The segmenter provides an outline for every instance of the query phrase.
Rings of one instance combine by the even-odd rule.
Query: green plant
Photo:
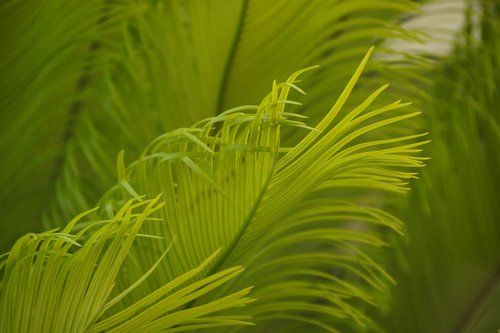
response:
[[[10,0],[0,4],[2,16],[0,42],[8,52],[1,58],[0,155],[10,162],[0,165],[1,246],[11,250],[1,258],[0,332],[74,332],[293,331],[494,332],[498,326],[500,218],[495,199],[499,197],[498,154],[499,133],[498,104],[499,22],[495,1],[471,2],[466,8],[467,21],[452,54],[430,61],[430,57],[398,52],[386,46],[385,40],[401,38],[414,43],[423,36],[397,26],[402,17],[417,16],[418,5],[410,1],[179,1],[91,0],[84,2],[56,0]],[[425,143],[432,158],[419,181],[413,168],[424,166],[420,150]],[[370,61],[371,49],[354,69],[370,44],[381,51]],[[287,74],[314,63],[321,66],[298,71],[285,80]],[[431,143],[422,137],[430,130]],[[401,194],[414,187],[412,196]],[[259,105],[254,104],[272,88]]]

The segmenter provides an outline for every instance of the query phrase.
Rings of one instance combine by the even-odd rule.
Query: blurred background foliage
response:
[[[391,86],[374,104],[381,106],[398,99],[414,102],[409,108],[423,113],[410,122],[373,134],[373,139],[429,131],[432,142],[424,148],[430,158],[419,179],[412,181],[409,195],[394,197],[373,189],[322,193],[326,197],[354,197],[356,201],[388,210],[405,222],[404,237],[388,234],[393,246],[377,253],[397,283],[392,289],[379,292],[385,306],[365,309],[376,321],[367,328],[348,325],[338,329],[343,332],[370,330],[392,332],[495,332],[500,326],[500,124],[498,87],[500,79],[500,4],[495,0],[462,1],[352,0],[265,1],[251,0],[210,1],[74,0],[4,0],[0,5],[0,157],[0,249],[5,253],[22,234],[62,227],[76,215],[92,207],[116,181],[116,155],[124,149],[127,164],[135,160],[151,141],[167,131],[188,126],[238,105],[257,104],[270,89],[272,80],[283,82],[290,73],[307,66],[320,65],[320,69],[304,74],[300,87],[309,94],[300,99],[308,124],[316,124],[333,104],[369,47],[375,45],[375,54],[347,104],[351,108],[385,82]],[[281,139],[290,146],[300,141],[306,133],[293,127],[285,130]],[[300,329],[299,324],[283,324],[282,332]]]

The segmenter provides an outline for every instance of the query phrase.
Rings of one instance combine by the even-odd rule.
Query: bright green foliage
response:
[[[369,106],[387,87],[382,86],[351,112],[342,112],[343,106],[368,60],[368,53],[335,105],[321,122],[294,147],[282,147],[280,143],[280,129],[289,126],[310,130],[300,121],[301,115],[285,112],[289,91],[296,88],[297,72],[284,83],[273,85],[272,91],[259,106],[245,106],[227,111],[216,117],[206,119],[193,127],[169,132],[153,141],[138,160],[125,169],[122,155],[119,160],[119,184],[101,200],[107,211],[111,212],[129,197],[160,195],[166,204],[156,215],[166,223],[144,225],[143,233],[164,237],[163,247],[151,242],[138,242],[136,270],[139,276],[154,263],[155,255],[175,239],[176,243],[168,257],[173,259],[155,269],[149,288],[130,296],[133,301],[138,300],[160,283],[181,274],[222,245],[223,251],[207,272],[216,272],[225,267],[242,264],[247,269],[225,292],[255,283],[255,301],[241,313],[251,314],[256,322],[288,318],[323,326],[333,331],[335,319],[350,318],[361,325],[369,320],[355,305],[360,301],[375,305],[378,301],[370,295],[370,288],[383,289],[390,278],[379,265],[367,256],[364,248],[385,246],[380,225],[400,232],[402,226],[397,219],[378,209],[361,206],[344,198],[324,197],[330,190],[360,187],[400,192],[405,190],[404,180],[415,177],[405,168],[422,166],[421,158],[412,156],[424,142],[414,141],[422,135],[366,141],[367,133],[415,116],[401,108],[407,105],[398,101],[380,108]],[[339,276],[348,275],[350,280],[328,275],[335,270]],[[376,120],[379,115],[389,115],[381,120]],[[129,273],[125,279],[135,278]],[[263,322],[260,329],[267,329]]]
[[[88,0],[83,6],[80,0],[7,0],[0,3],[1,23],[0,40],[5,57],[0,57],[1,84],[0,95],[1,124],[0,153],[9,163],[2,164],[0,204],[4,212],[0,218],[0,249],[8,250],[16,238],[29,231],[39,230],[43,219],[45,228],[62,227],[75,215],[93,206],[115,180],[115,155],[123,149],[129,162],[136,159],[147,144],[161,134],[218,114],[232,107],[257,103],[269,90],[268,84],[275,79],[282,81],[295,70],[317,64],[322,65],[302,87],[311,93],[306,97],[303,112],[317,122],[331,105],[333,96],[339,93],[368,47],[382,41],[381,36],[411,38],[415,36],[400,30],[392,19],[418,8],[408,0],[298,0],[294,1],[240,0],[166,1],[132,0]],[[394,89],[398,97],[387,94],[389,102],[402,97],[405,75],[392,80],[394,70],[382,62],[374,61],[371,72],[379,74],[366,79],[359,100],[384,83],[395,81]],[[291,131],[283,137],[293,137],[296,143],[300,136]],[[380,74],[389,76],[391,80],[380,79]],[[19,218],[24,223],[12,223]]]
[[[314,129],[296,120],[302,116],[284,111],[290,89],[301,90],[295,86],[299,71],[283,83],[273,85],[271,93],[257,106],[240,107],[205,120],[190,128],[169,132],[153,141],[138,160],[125,169],[122,154],[118,158],[118,185],[101,200],[102,208],[92,219],[112,222],[70,223],[62,233],[48,233],[21,239],[7,258],[5,282],[0,295],[3,312],[2,318],[12,331],[26,331],[12,325],[23,323],[42,331],[158,331],[171,327],[177,332],[189,328],[241,323],[250,316],[266,331],[276,320],[291,319],[336,332],[340,319],[352,319],[355,324],[364,325],[370,320],[358,309],[360,302],[376,305],[378,300],[369,294],[371,289],[383,289],[391,279],[366,252],[367,248],[385,246],[381,225],[400,232],[401,222],[384,212],[341,199],[324,197],[320,194],[335,188],[370,187],[399,192],[404,190],[404,180],[415,176],[405,168],[422,166],[421,158],[412,156],[424,142],[415,141],[420,135],[372,141],[364,139],[367,133],[416,116],[399,110],[406,105],[397,101],[382,108],[369,108],[373,101],[387,86],[382,86],[351,112],[341,112],[345,103],[368,60],[370,50],[332,109]],[[310,132],[293,148],[282,147],[280,143],[280,127],[293,126]],[[226,314],[203,321],[193,319],[210,313],[247,304],[248,285],[255,285],[256,302],[249,304],[237,315]],[[19,283],[32,280],[33,286],[25,290],[28,296],[35,289],[44,294],[20,303],[20,314],[13,315],[7,311],[19,298]],[[71,245],[91,232],[83,248],[71,253]],[[56,309],[32,316],[21,308],[29,307],[32,301],[34,309]],[[164,206],[152,208],[156,201],[142,201],[141,195],[160,198]],[[226,287],[212,295],[203,295],[227,281]],[[134,214],[131,209],[148,204],[142,214]],[[68,235],[75,225],[84,229],[74,236]],[[131,242],[140,229],[147,237]],[[51,242],[60,235],[65,235],[66,242]],[[211,258],[194,271],[188,271],[207,258]],[[39,280],[60,282],[37,286]],[[92,234],[92,226],[107,223]],[[45,328],[36,321],[48,317]],[[160,262],[163,253],[168,250],[168,260]],[[60,320],[71,317],[64,310],[75,315],[75,320]],[[231,266],[246,266],[246,272]],[[155,220],[143,223],[151,215]],[[391,114],[383,119],[376,118],[384,114]],[[77,313],[70,309],[87,309]],[[95,271],[91,268],[100,260]],[[59,327],[49,325],[76,325]]]
[[[499,80],[500,46],[497,0],[466,0],[466,25],[457,35],[453,53],[441,56],[399,52],[396,39],[418,42],[426,36],[399,27],[421,16],[419,4],[436,3],[436,11],[460,0],[201,0],[3,0],[0,5],[0,249],[11,251],[0,257],[0,332],[318,332],[491,333],[499,329],[500,280],[499,175],[500,163]],[[425,146],[432,158],[421,180],[414,180],[425,159],[420,152],[426,131],[433,141]],[[372,49],[354,69],[371,44],[378,50],[368,63]],[[416,190],[404,197],[410,186]]]
[[[83,213],[68,224],[62,232],[46,232],[39,234],[27,234],[17,242],[5,260],[0,265],[4,268],[0,294],[0,332],[159,332],[180,332],[202,327],[248,324],[243,316],[206,316],[227,308],[242,306],[252,301],[246,296],[251,289],[247,288],[212,301],[184,310],[183,306],[225,283],[241,273],[242,267],[234,267],[200,279],[195,283],[185,284],[199,274],[214,260],[216,252],[197,267],[169,281],[133,304],[111,316],[107,315],[111,309],[146,279],[154,268],[168,259],[168,248],[150,270],[139,279],[115,296],[117,275],[124,274],[122,266],[143,224],[159,222],[149,217],[163,205],[157,199],[135,202],[131,200],[124,204],[111,220],[84,222],[79,220],[92,212]]]

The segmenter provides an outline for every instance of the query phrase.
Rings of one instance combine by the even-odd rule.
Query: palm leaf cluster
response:
[[[499,8],[495,1],[470,1],[458,10],[465,24],[445,37],[454,42],[448,55],[403,50],[403,46],[426,41],[426,34],[404,28],[420,18],[419,3],[405,0],[223,1],[98,0],[80,1],[9,0],[0,4],[1,26],[0,153],[5,162],[0,164],[0,247],[7,252],[0,259],[0,332],[298,332],[493,332],[499,328],[500,255],[498,149],[500,138],[498,112]],[[448,2],[430,1],[429,5],[446,10]]]

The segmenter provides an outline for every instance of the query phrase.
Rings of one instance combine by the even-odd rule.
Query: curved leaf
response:
[[[322,195],[359,186],[399,192],[406,190],[405,181],[416,176],[406,168],[422,167],[422,158],[414,156],[424,142],[416,141],[421,135],[406,136],[373,141],[367,140],[366,135],[381,128],[414,117],[416,113],[403,111],[405,104],[398,101],[382,107],[369,107],[386,86],[376,91],[359,106],[346,113],[343,107],[369,57],[370,51],[366,56],[336,104],[321,122],[294,147],[282,147],[280,141],[280,132],[283,127],[307,128],[298,115],[284,111],[289,92],[295,87],[299,71],[284,83],[274,84],[271,93],[264,98],[260,105],[237,108],[200,122],[193,127],[176,130],[161,136],[152,142],[137,161],[125,169],[122,156],[118,164],[119,183],[102,199],[102,214],[112,213],[129,197],[160,195],[167,205],[156,213],[165,223],[144,226],[147,234],[164,237],[163,248],[176,238],[176,246],[170,251],[172,260],[157,268],[149,288],[154,290],[155,284],[181,274],[219,247],[224,249],[205,273],[211,275],[229,266],[242,265],[248,269],[233,283],[221,290],[217,297],[255,282],[255,293],[258,301],[247,307],[246,313],[253,315],[258,322],[287,318],[335,329],[336,320],[350,318],[362,325],[370,320],[359,309],[359,303],[377,304],[377,300],[369,296],[371,288],[382,289],[391,279],[377,263],[367,255],[368,249],[386,246],[380,225],[400,231],[400,221],[376,208],[361,207],[354,198],[350,202]],[[163,247],[139,243],[137,253],[139,260],[134,266],[135,274],[140,275],[152,264],[156,253]],[[147,288],[130,297],[139,301]],[[266,324],[260,323],[260,329],[266,330]]]
[[[159,223],[149,217],[162,206],[157,199],[142,201],[129,200],[109,221],[94,221],[83,223],[79,220],[92,212],[85,212],[76,218],[61,232],[46,232],[39,234],[29,234],[20,239],[0,265],[4,269],[0,289],[0,332],[132,332],[139,330],[143,332],[178,332],[197,328],[249,324],[246,316],[217,316],[211,315],[227,308],[244,306],[251,301],[247,296],[250,289],[246,288],[184,311],[183,305],[202,296],[237,276],[242,271],[242,267],[234,267],[200,279],[194,283],[187,283],[213,261],[217,252],[205,260],[197,267],[175,278],[147,295],[141,300],[112,315],[106,314],[129,293],[146,280],[167,254],[169,247],[148,272],[125,290],[117,290],[117,279],[124,274],[123,267],[139,231],[145,223]],[[74,232],[75,225],[84,227],[80,231]]]
[[[268,89],[264,82],[270,82],[275,78],[284,79],[287,74],[296,69],[317,63],[323,65],[313,79],[306,82],[312,94],[306,98],[307,106],[302,112],[317,121],[331,102],[328,97],[331,91],[340,90],[369,44],[378,42],[381,37],[415,39],[414,34],[402,31],[394,21],[403,13],[415,11],[417,5],[407,0],[333,1],[283,1],[235,0],[193,2],[149,1],[144,9],[123,24],[121,34],[113,33],[116,42],[103,42],[103,54],[96,80],[92,84],[92,100],[85,103],[89,111],[79,120],[72,142],[68,144],[62,171],[56,182],[57,188],[45,213],[45,227],[61,226],[74,214],[92,205],[109,186],[113,158],[118,151],[125,148],[129,161],[136,159],[145,145],[162,133],[220,113],[230,107],[255,103]],[[407,94],[404,90],[422,86],[406,79],[400,71],[411,71],[399,65],[396,76],[386,62],[377,62],[370,80],[365,80],[366,93],[379,86],[384,77],[391,77],[397,84],[392,89],[400,96]],[[292,131],[283,135],[284,140],[295,143],[301,138]]]

